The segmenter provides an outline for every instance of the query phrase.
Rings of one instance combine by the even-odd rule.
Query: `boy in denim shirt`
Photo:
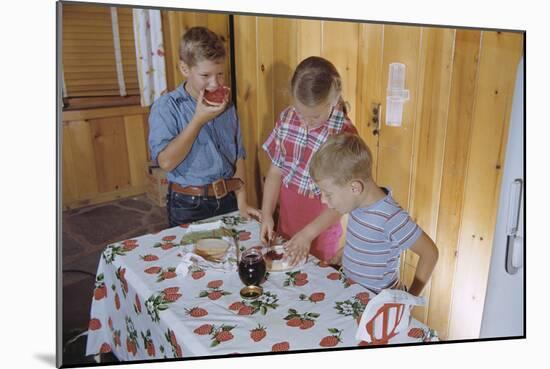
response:
[[[151,156],[167,174],[169,185],[167,200],[167,209],[170,226],[175,226],[238,210],[242,216],[259,216],[258,210],[248,206],[246,198],[244,161],[246,154],[243,146],[239,122],[234,106],[229,103],[229,89],[224,86],[226,49],[220,37],[205,27],[192,27],[183,35],[180,44],[178,69],[187,80],[176,89],[160,97],[152,106],[149,118],[149,147]],[[204,95],[222,88],[226,90],[225,96],[220,103],[206,100]]]

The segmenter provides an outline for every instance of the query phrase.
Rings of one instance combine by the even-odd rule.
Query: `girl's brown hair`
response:
[[[179,52],[180,60],[187,64],[189,67],[193,67],[199,62],[205,60],[214,61],[225,57],[226,52],[223,38],[205,27],[192,27],[183,35],[180,41]]]
[[[329,61],[321,57],[311,56],[300,62],[296,68],[291,81],[291,91],[293,96],[301,103],[307,106],[312,107],[320,104],[326,102],[333,92],[340,95],[339,102],[346,113],[347,111],[346,106],[341,96],[342,86],[341,78],[335,66]]]
[[[316,183],[324,179],[330,179],[337,185],[343,185],[352,180],[361,180],[366,182],[372,179],[372,155],[370,150],[366,143],[357,135],[349,133],[343,133],[330,136],[327,140],[312,157],[309,168],[310,175]]]

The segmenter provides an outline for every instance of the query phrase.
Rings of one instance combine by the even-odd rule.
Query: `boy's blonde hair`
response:
[[[325,179],[331,179],[337,185],[343,185],[352,180],[361,180],[366,182],[372,179],[372,157],[370,149],[362,139],[357,135],[349,133],[342,133],[336,135],[330,136],[327,140],[312,157],[309,168],[310,174],[314,181],[318,182]]]
[[[226,51],[223,38],[205,27],[192,27],[183,35],[180,41],[179,52],[180,60],[187,64],[189,67],[193,67],[199,62],[205,60],[214,61],[226,57]]]
[[[293,97],[303,104],[309,107],[313,107],[325,102],[333,92],[341,96],[342,86],[341,78],[335,66],[329,60],[316,56],[312,56],[305,59],[299,63],[294,72],[291,82],[291,90]],[[345,104],[340,96],[339,101],[345,113],[347,113]]]

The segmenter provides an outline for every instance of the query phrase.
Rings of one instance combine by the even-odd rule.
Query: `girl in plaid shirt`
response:
[[[347,116],[345,105],[341,96],[342,86],[340,75],[332,63],[322,57],[310,57],[303,60],[296,68],[291,82],[292,104],[281,113],[272,132],[263,145],[272,163],[266,177],[262,205],[262,217],[261,238],[264,243],[273,238],[275,225],[272,215],[279,200],[279,216],[277,232],[289,240],[286,246],[292,264],[302,259],[309,253],[324,261],[331,259],[337,252],[342,231],[340,222],[341,214],[321,203],[319,189],[310,176],[309,171],[309,163],[312,156],[326,140],[329,136],[344,132],[358,133]]]

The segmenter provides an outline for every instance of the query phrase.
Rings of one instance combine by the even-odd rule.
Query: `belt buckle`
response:
[[[213,182],[212,185],[213,190],[215,198],[218,199],[225,197],[228,193],[225,180],[224,179],[220,179]]]

